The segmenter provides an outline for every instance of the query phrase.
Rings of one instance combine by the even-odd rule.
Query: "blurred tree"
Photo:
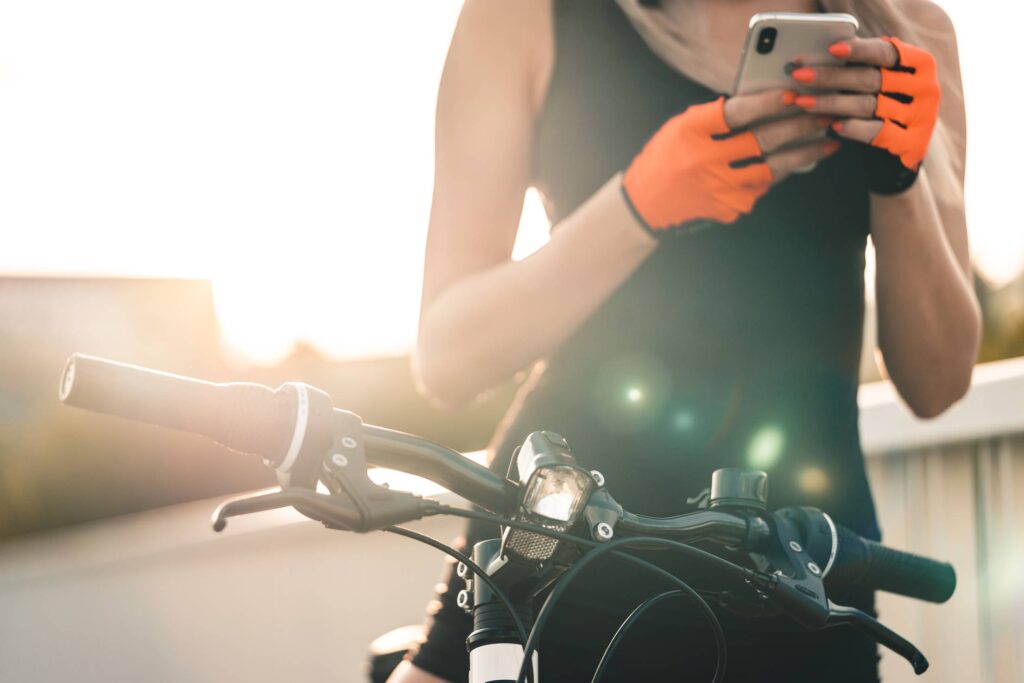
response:
[[[975,287],[982,311],[984,324],[982,345],[979,355],[979,363],[1024,356],[1024,272],[1008,283],[998,287],[992,285],[979,274],[975,272]]]

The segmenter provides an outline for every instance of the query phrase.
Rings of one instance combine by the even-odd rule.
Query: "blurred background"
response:
[[[58,407],[57,383],[65,358],[77,351],[220,381],[309,381],[371,423],[414,432],[466,451],[482,449],[511,398],[514,381],[458,413],[436,411],[415,389],[408,361],[416,330],[432,173],[434,102],[443,59],[462,2],[454,0],[371,2],[195,0],[169,2],[0,1],[0,501],[0,680],[57,680],[70,671],[87,680],[169,680],[276,679],[288,671],[271,653],[252,646],[254,634],[282,628],[293,657],[315,662],[309,672],[354,681],[369,637],[418,618],[440,565],[434,554],[389,540],[339,539],[286,515],[251,523],[231,539],[210,545],[205,520],[215,497],[274,484],[261,464],[197,439]],[[884,384],[865,386],[863,431],[879,502],[890,543],[939,519],[955,518],[962,548],[935,527],[930,550],[961,556],[974,586],[957,606],[963,638],[938,634],[934,613],[898,601],[904,627],[967,663],[928,674],[938,680],[1022,680],[1023,592],[1012,579],[1024,571],[1024,552],[1009,542],[1024,494],[1024,364],[1004,360],[1024,356],[1024,233],[1015,168],[1024,148],[1003,121],[1024,106],[1013,72],[1024,9],[1012,2],[982,11],[965,0],[941,0],[957,27],[968,112],[968,220],[986,329],[980,363],[989,363],[965,403],[933,424],[913,421]],[[311,586],[343,564],[382,590],[360,610],[347,602],[361,584],[350,574],[331,592],[318,587],[315,612],[301,610]],[[548,227],[538,196],[527,193],[515,256],[521,258],[544,243]],[[879,379],[870,354],[864,355],[863,378]],[[434,529],[441,537],[458,532],[451,524]]]

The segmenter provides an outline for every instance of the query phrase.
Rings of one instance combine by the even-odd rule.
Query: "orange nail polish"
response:
[[[835,121],[831,126],[832,130],[837,133],[841,133],[843,128],[843,123],[840,121]]]
[[[801,107],[806,108],[813,108],[816,104],[816,99],[814,96],[806,95],[801,95],[795,98],[795,104]]]
[[[793,105],[797,98],[797,92],[788,90],[782,94],[782,100],[783,104],[789,106]]]
[[[841,59],[849,56],[852,50],[850,44],[844,41],[843,41],[832,44],[828,49],[829,53],[836,57]]]
[[[816,78],[816,73],[814,69],[810,67],[802,67],[795,70],[791,74],[792,78],[800,82],[807,83],[811,82]]]
[[[823,148],[826,155],[834,153],[840,146],[840,142],[833,140],[829,140],[824,143]]]

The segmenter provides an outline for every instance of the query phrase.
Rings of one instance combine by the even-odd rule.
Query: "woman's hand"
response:
[[[835,151],[839,144],[832,140],[806,141],[821,134],[834,120],[830,117],[802,114],[794,104],[796,95],[792,91],[773,90],[754,94],[737,96],[690,107],[664,124],[648,142],[626,171],[623,178],[623,190],[638,217],[653,231],[663,231],[697,219],[709,219],[724,223],[734,222],[740,215],[750,212],[756,202],[770,187],[796,170],[813,164]]]
[[[840,136],[881,148],[898,157],[903,166],[911,172],[917,172],[926,153],[939,113],[940,90],[935,59],[928,51],[893,38],[870,39],[857,38],[832,44],[829,53],[847,63],[841,66],[804,66],[793,71],[792,78],[803,85],[824,89],[846,91],[839,94],[804,95],[796,98],[796,104],[809,112],[839,117],[832,127]]]

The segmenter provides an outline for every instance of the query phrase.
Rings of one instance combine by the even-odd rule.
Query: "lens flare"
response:
[[[589,394],[594,415],[609,431],[623,434],[639,432],[653,427],[664,419],[667,401],[671,393],[671,373],[661,360],[650,354],[626,353],[609,357],[590,378]]]
[[[688,432],[694,429],[696,422],[696,417],[690,410],[681,410],[676,412],[672,419],[672,424],[673,428],[680,432]]]
[[[768,469],[774,466],[782,454],[785,447],[785,435],[781,429],[773,425],[769,425],[762,428],[755,433],[748,446],[747,459],[748,466],[760,469]]]
[[[817,467],[809,467],[802,470],[798,476],[798,484],[801,490],[810,495],[819,495],[824,493],[830,488],[830,482],[826,473],[821,469]]]

